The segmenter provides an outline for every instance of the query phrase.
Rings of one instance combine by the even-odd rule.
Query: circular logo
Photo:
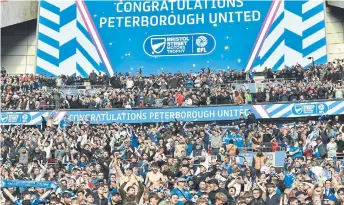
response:
[[[202,47],[202,48],[206,46],[208,43],[208,39],[204,36],[199,36],[196,40],[196,44],[198,47]]]
[[[325,107],[323,104],[319,104],[321,105],[318,105],[318,109],[321,111],[322,111],[326,108]]]
[[[22,118],[23,122],[27,122],[29,117],[28,114],[24,114],[23,116],[22,114]]]

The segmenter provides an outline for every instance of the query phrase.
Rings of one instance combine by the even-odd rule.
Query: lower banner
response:
[[[59,124],[66,116],[70,122],[82,122],[86,121],[92,124],[130,123],[150,123],[178,121],[223,121],[238,120],[242,114],[246,118],[250,110],[255,115],[257,119],[269,119],[284,118],[303,117],[329,115],[337,115],[344,114],[344,100],[336,101],[307,102],[299,103],[288,103],[248,105],[230,105],[216,106],[194,107],[177,107],[149,108],[121,109],[82,110],[69,110],[47,111],[2,111],[1,116],[1,125],[41,125],[43,115],[47,121],[50,116],[54,118],[54,123]]]

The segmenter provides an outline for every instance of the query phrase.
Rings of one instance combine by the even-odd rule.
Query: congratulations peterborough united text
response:
[[[182,25],[213,24],[244,22],[255,22],[261,20],[261,13],[257,10],[245,10],[245,5],[243,0],[163,0],[159,1],[153,0],[148,0],[144,1],[119,1],[114,3],[114,16],[102,16],[99,18],[100,28],[141,27],[169,26]]]

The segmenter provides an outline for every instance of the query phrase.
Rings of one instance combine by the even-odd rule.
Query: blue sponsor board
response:
[[[19,112],[7,114],[4,114],[4,119],[0,122],[4,125],[16,124],[39,125],[41,122],[41,116],[53,116],[56,123],[58,123],[62,120],[64,116],[68,116],[69,120],[75,122],[87,121],[92,124],[115,123],[149,123],[179,121],[203,121],[226,120],[236,120],[242,115],[247,116],[249,110],[253,108],[248,105],[243,106],[234,106],[212,107],[201,107],[179,108],[157,109],[137,109],[127,110],[123,109],[111,110],[89,110],[71,111],[55,111],[39,112],[35,112],[34,119],[30,120],[33,113],[27,112]],[[259,118],[261,118],[259,114],[254,110],[250,110]],[[26,116],[24,117],[29,120],[23,120],[23,116]],[[8,116],[12,119],[8,122]]]
[[[295,104],[292,109],[293,114],[296,115],[319,115],[326,114],[328,110],[328,108],[327,104],[323,103],[317,103],[319,104],[311,103],[307,103],[303,104]]]
[[[29,113],[16,112],[13,112],[9,113],[2,113],[1,116],[1,124],[22,124],[29,123],[31,121],[31,117]]]
[[[228,106],[224,107],[207,107],[199,108],[197,107],[193,108],[181,108],[159,109],[152,109],[130,110],[118,110],[104,111],[100,112],[98,111],[74,112],[72,111],[67,114],[70,120],[76,122],[81,120],[85,120],[90,121],[91,124],[97,124],[118,122],[127,123],[149,123],[177,121],[203,121],[226,120],[234,120],[239,119],[240,115],[247,116],[251,106]],[[253,113],[259,116],[259,114],[253,110]]]

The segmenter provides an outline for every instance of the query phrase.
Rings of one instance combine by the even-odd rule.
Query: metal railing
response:
[[[154,106],[148,107],[150,106],[141,107],[137,106],[139,107],[123,108],[125,107],[119,108],[98,108],[92,110],[125,110],[146,109],[159,109],[163,108],[166,109],[179,108],[184,109],[202,107],[214,107],[233,106],[254,105],[260,105],[281,104],[300,103],[299,101],[279,101],[277,102],[265,102],[261,103],[245,104],[214,104],[204,105],[196,106],[198,105],[178,106]],[[64,109],[60,107],[56,107],[56,105],[49,105],[48,108],[43,110],[53,110],[57,109],[63,111],[83,111],[81,110],[89,111],[93,109],[90,109],[86,108],[74,109]],[[328,101],[343,101],[344,99],[319,99],[315,100],[308,100],[301,103],[304,103],[326,102]],[[34,110],[0,110],[3,112],[10,112],[17,111],[26,112],[39,111],[36,109],[32,109]]]

